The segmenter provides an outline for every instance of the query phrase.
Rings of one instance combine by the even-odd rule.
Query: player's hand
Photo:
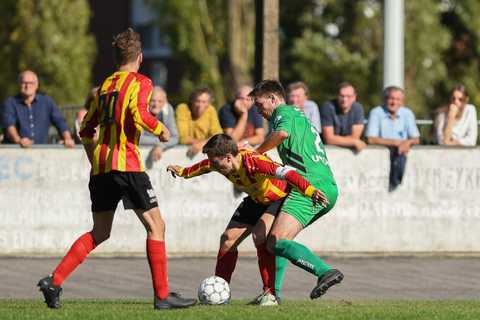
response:
[[[253,151],[254,149],[248,142],[247,140],[241,140],[241,141],[237,143],[237,147],[240,151],[240,149],[245,150],[251,150]]]
[[[328,206],[329,204],[329,202],[325,194],[321,191],[317,189],[313,192],[312,197],[312,202],[314,207],[318,205],[319,205],[324,208]]]
[[[170,139],[171,135],[169,130],[164,126],[162,131],[160,135],[159,136],[159,140],[162,142],[166,142]]]
[[[178,176],[180,176],[180,173],[182,169],[180,166],[176,165],[169,165],[167,168],[167,172],[170,172],[173,177],[176,178]]]
[[[33,141],[31,139],[24,137],[20,139],[19,143],[22,148],[29,148],[33,143]]]

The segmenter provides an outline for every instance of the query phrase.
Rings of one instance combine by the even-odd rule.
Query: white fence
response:
[[[349,149],[327,148],[329,159],[340,188],[340,196],[335,209],[303,232],[298,240],[319,252],[345,254],[383,253],[392,254],[431,253],[480,253],[480,238],[477,233],[480,228],[480,149],[448,149],[440,147],[417,147],[409,154],[404,184],[391,194],[388,190],[389,155],[386,149],[369,147],[359,155],[354,155]],[[26,150],[15,148],[0,148],[0,255],[61,255],[76,237],[92,227],[88,188],[89,167],[82,149],[69,150],[54,148],[37,148]],[[202,155],[192,160],[186,158],[184,146],[165,152],[163,159],[148,172],[158,196],[161,210],[167,224],[167,247],[170,255],[194,255],[215,254],[220,235],[241,198],[235,198],[231,184],[219,174],[214,173],[189,180],[173,179],[165,170],[166,165],[172,163],[186,165],[200,160]],[[124,211],[120,203],[115,219],[111,238],[95,252],[99,254],[124,255],[144,253],[145,231],[133,213]],[[244,252],[254,251],[251,239],[247,239],[239,249]]]

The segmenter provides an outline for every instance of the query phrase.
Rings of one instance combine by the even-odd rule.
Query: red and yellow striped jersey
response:
[[[90,105],[81,127],[80,134],[83,144],[92,143],[96,128],[99,125],[99,137],[94,149],[92,168],[92,175],[106,173],[113,170],[125,172],[140,172],[144,170],[138,146],[142,128],[158,136],[163,131],[163,125],[148,110],[148,105],[152,92],[152,84],[150,79],[138,73],[123,71],[117,71],[104,81],[98,91],[97,95]]]
[[[237,187],[248,194],[254,201],[264,204],[268,204],[284,197],[288,194],[291,185],[297,188],[305,195],[311,198],[315,188],[292,168],[282,166],[276,163],[268,157],[249,150],[241,150],[237,156],[240,161],[240,165],[239,169],[225,176],[229,180]],[[179,173],[180,177],[189,178],[208,173],[215,170],[208,159],[197,163],[190,167],[182,168]]]

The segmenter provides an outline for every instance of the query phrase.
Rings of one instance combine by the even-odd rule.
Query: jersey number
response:
[[[317,151],[320,154],[314,155],[312,155],[312,159],[314,162],[318,162],[321,161],[326,165],[328,165],[328,161],[326,157],[325,153],[321,146],[322,145],[322,141],[320,136],[317,130],[312,126],[310,127],[312,132],[315,136],[315,147]]]
[[[99,98],[99,106],[102,111],[101,118],[100,122],[105,125],[109,125],[115,121],[115,108],[117,103],[118,97],[118,92],[114,91],[113,92],[102,95]]]

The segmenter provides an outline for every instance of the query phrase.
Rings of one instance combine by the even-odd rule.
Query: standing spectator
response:
[[[352,147],[358,152],[362,151],[367,146],[361,139],[364,128],[364,112],[363,107],[360,103],[356,102],[356,91],[353,85],[347,82],[343,82],[338,87],[337,98],[326,102],[322,106],[320,110],[323,137],[326,144],[335,145],[345,147]]]
[[[63,139],[63,143],[65,147],[70,148],[75,144],[65,120],[52,98],[37,93],[39,83],[37,76],[33,71],[27,70],[20,74],[18,79],[20,92],[17,96],[7,98],[4,104],[3,117],[3,125],[6,130],[6,136],[8,141],[19,145],[25,148],[29,147],[33,144],[48,144],[48,131],[51,124],[55,126]]]
[[[157,136],[154,135],[147,131],[143,131],[140,140],[140,144],[153,146],[152,150],[151,150],[147,160],[155,161],[160,160],[162,155],[163,151],[178,144],[178,132],[173,108],[167,100],[167,95],[164,89],[159,86],[155,86],[153,89],[152,97],[149,104],[149,111],[168,128],[171,134],[170,140],[167,142],[160,142]]]
[[[436,137],[437,143],[444,145],[476,146],[477,137],[477,117],[475,105],[468,104],[469,97],[464,86],[462,85],[456,85],[451,93],[450,100],[450,104],[446,110],[438,114],[435,121]]]
[[[211,94],[208,88],[200,88],[193,91],[190,96],[188,105],[184,103],[177,106],[176,114],[176,118],[179,136],[179,140],[180,144],[185,144],[190,146],[187,152],[187,157],[192,157],[199,153],[209,138],[216,134],[222,133],[223,131],[220,125],[217,113],[215,109],[211,104]]]
[[[406,163],[406,155],[412,146],[420,143],[419,132],[415,122],[415,115],[408,107],[403,106],[404,96],[404,90],[395,86],[391,86],[384,89],[384,105],[372,109],[369,116],[367,131],[366,135],[368,139],[368,143],[373,144],[387,146],[390,151],[390,160],[391,162],[389,191],[393,191],[402,181]]]
[[[257,108],[253,103],[252,98],[248,95],[252,89],[250,86],[242,86],[236,93],[234,101],[232,103],[224,105],[219,111],[220,123],[223,129],[224,133],[228,135],[242,147],[250,145],[250,146],[259,145],[264,141],[265,133],[263,126],[263,119],[258,112]]]
[[[306,84],[302,82],[294,82],[287,87],[288,103],[294,105],[303,111],[305,115],[310,121],[312,125],[316,128],[320,134],[322,130],[319,109],[317,104],[313,101],[308,99],[309,92],[308,88]]]

